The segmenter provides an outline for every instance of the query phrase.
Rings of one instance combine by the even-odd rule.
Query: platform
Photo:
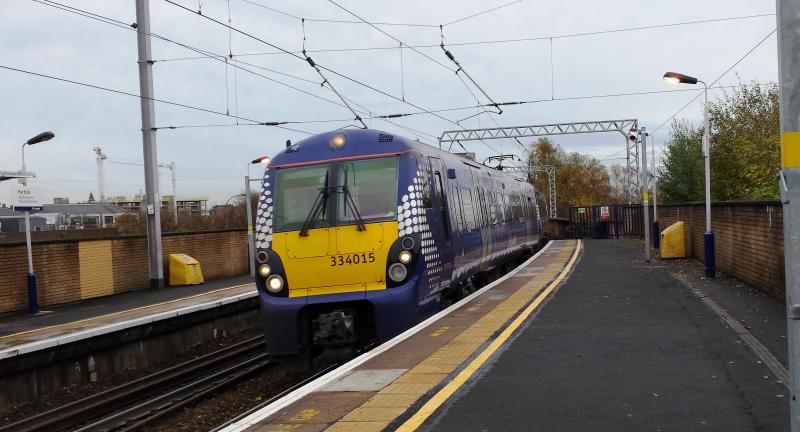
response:
[[[159,290],[130,291],[125,293],[96,298],[53,308],[35,315],[17,314],[0,316],[0,360],[121,330],[171,318],[255,297],[257,293],[249,275],[214,280],[201,285],[174,287],[169,287]]]
[[[669,266],[658,262],[646,263],[640,259],[642,246],[620,241],[552,241],[549,246],[510,274],[387,343],[224,429],[228,431],[348,431],[415,430],[464,431],[707,430],[711,431],[788,430],[788,391],[784,383],[786,370],[771,352],[734,318],[698,288],[674,275]]]

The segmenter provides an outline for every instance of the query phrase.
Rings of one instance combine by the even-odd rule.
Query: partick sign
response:
[[[17,187],[16,198],[14,209],[17,211],[42,211],[42,205],[27,186],[20,185]]]

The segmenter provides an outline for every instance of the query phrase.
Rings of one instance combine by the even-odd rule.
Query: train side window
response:
[[[453,216],[454,224],[457,231],[462,231],[464,226],[463,218],[463,214],[461,202],[460,192],[457,186],[453,186],[451,195],[452,199],[451,212]]]
[[[476,223],[474,209],[473,199],[471,191],[469,188],[463,188],[463,192],[461,194],[462,205],[464,221],[464,225],[466,230],[472,230],[476,228]]]
[[[448,243],[450,242],[450,219],[447,214],[445,206],[444,197],[441,174],[437,171],[435,174],[435,184],[434,184],[439,213],[444,227],[445,238],[445,242]]]
[[[533,206],[532,199],[530,196],[526,196],[526,201],[527,219],[531,219],[533,215]]]
[[[489,215],[488,205],[489,206],[485,188],[481,187],[480,191],[481,199],[481,206],[483,217],[483,221],[482,226],[490,226]]]

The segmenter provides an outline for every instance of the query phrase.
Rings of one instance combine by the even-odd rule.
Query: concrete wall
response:
[[[40,306],[44,307],[76,301],[81,299],[147,288],[149,279],[146,250],[147,242],[145,236],[128,236],[97,240],[70,240],[33,242],[34,269],[37,279]],[[205,280],[244,274],[248,271],[246,230],[225,230],[194,233],[178,233],[164,234],[162,238],[164,257],[165,280],[168,280],[168,255],[172,253],[185,253],[199,260]],[[0,313],[27,309],[27,294],[26,281],[27,267],[26,248],[24,243],[0,244]]]
[[[783,301],[785,297],[783,241],[783,216],[781,203],[777,201],[759,201],[757,202],[742,202],[716,203],[712,205],[712,230],[715,235],[717,269],[735,277]],[[703,235],[705,231],[705,207],[703,203],[658,205],[658,220],[662,231],[671,224],[679,220],[686,224],[686,241],[687,255],[703,262]]]

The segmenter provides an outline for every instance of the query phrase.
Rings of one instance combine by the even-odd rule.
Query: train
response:
[[[476,279],[540,247],[546,240],[547,213],[542,195],[526,180],[476,162],[466,154],[451,153],[420,142],[378,130],[348,129],[319,134],[292,144],[273,157],[266,168],[256,212],[255,247],[256,284],[267,351],[273,358],[307,361],[321,352],[354,353],[392,338],[435,313],[459,295],[474,289]]]

